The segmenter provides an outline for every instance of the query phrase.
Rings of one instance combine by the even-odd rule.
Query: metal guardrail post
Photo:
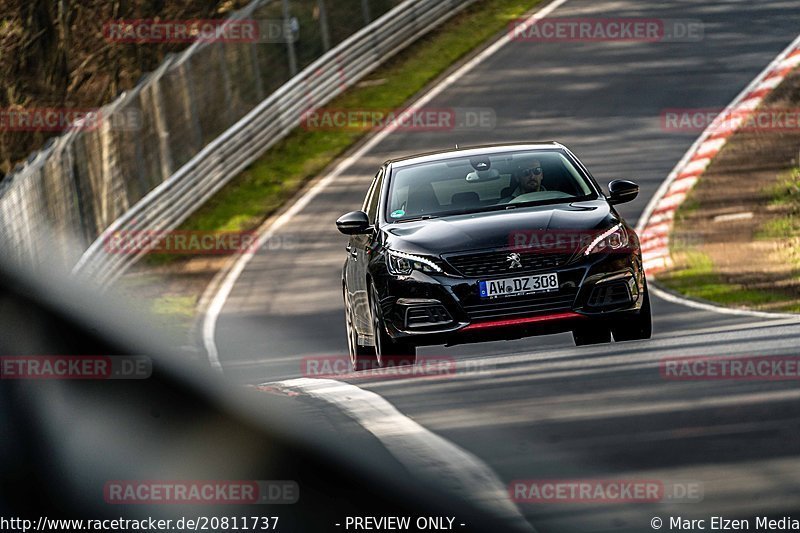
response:
[[[320,22],[320,27],[321,37],[323,44],[323,48],[325,52],[329,51],[331,47],[329,24],[327,10],[325,3],[325,0],[318,0],[317,4]]]
[[[369,0],[361,0],[362,9],[365,25],[369,25],[372,20],[369,4]]]
[[[284,30],[288,56],[289,69],[291,76],[295,76],[298,70],[296,52],[294,42],[294,32],[292,26],[291,10],[290,9],[289,0],[282,0]]]

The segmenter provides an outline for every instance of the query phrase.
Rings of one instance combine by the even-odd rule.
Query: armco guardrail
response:
[[[246,42],[218,42],[205,40],[196,42],[179,54],[168,56],[159,68],[113,102],[94,112],[95,119],[77,123],[70,131],[48,142],[44,149],[29,157],[25,164],[0,181],[0,245],[11,258],[33,267],[46,263],[70,268],[105,228],[188,161],[204,146],[222,133],[291,77],[288,68],[288,48],[296,43],[255,40]],[[283,22],[287,18],[280,0],[254,0],[248,6],[229,17],[227,25],[242,20]],[[16,126],[4,122],[2,134],[12,135]],[[313,46],[315,40],[308,36],[305,46]],[[313,0],[290,0],[296,4]]]
[[[141,255],[107,254],[102,243],[117,231],[167,231],[180,223],[241,170],[300,123],[302,114],[329,101],[398,51],[475,0],[340,0],[256,0],[230,18],[284,23],[286,27],[299,28],[299,37],[285,42],[198,42],[180,54],[170,57],[136,87],[99,111],[103,117],[123,116],[123,120],[102,121],[96,129],[75,127],[29,158],[26,165],[0,181],[0,245],[6,254],[26,265],[62,264],[105,285],[112,282],[139,259]],[[140,118],[137,128],[117,128],[130,115]],[[353,34],[356,28],[380,14],[378,18]],[[303,69],[298,75],[290,77],[295,67]]]
[[[88,276],[101,285],[111,284],[148,250],[143,249],[135,254],[108,254],[104,243],[119,231],[151,231],[158,232],[174,229],[222,187],[270,147],[299,125],[304,114],[323,105],[362,78],[383,62],[474,0],[407,0],[324,55],[283,86],[205,148],[167,180],[158,186],[111,225],[89,248],[75,266],[75,272]]]

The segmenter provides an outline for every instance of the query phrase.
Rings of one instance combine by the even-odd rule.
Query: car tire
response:
[[[343,295],[345,310],[345,320],[348,344],[348,350],[352,368],[356,371],[370,370],[378,367],[378,362],[375,356],[375,353],[370,347],[360,346],[357,340],[357,334],[352,316],[352,308],[349,301],[348,291],[345,285],[343,288]]]
[[[416,346],[410,343],[394,341],[387,333],[383,323],[377,291],[371,286],[370,297],[370,307],[371,311],[374,337],[374,356],[379,366],[384,368],[389,367],[408,366],[416,363]]]
[[[576,346],[581,346],[597,344],[610,343],[611,341],[611,331],[607,325],[603,324],[590,324],[592,325],[580,326],[573,330],[573,338]]]
[[[637,315],[632,318],[622,321],[617,325],[612,327],[613,336],[615,341],[622,341],[643,340],[650,339],[652,335],[652,318],[649,291],[645,282],[644,300],[641,308]]]

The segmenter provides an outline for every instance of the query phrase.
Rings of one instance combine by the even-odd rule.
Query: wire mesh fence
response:
[[[114,222],[191,161],[206,147],[274,93],[322,56],[403,1],[399,0],[256,0],[230,17],[228,23],[248,21],[257,29],[253,38],[203,40],[194,43],[182,53],[170,56],[135,87],[110,104],[74,124],[69,130],[51,141],[0,182],[0,242],[8,255],[27,264],[47,264],[69,267],[75,264],[82,253]],[[365,73],[365,60],[371,65],[376,59],[361,60],[365,49],[374,45],[373,56],[380,56],[385,41],[394,47],[402,35],[357,42],[337,52],[338,77],[350,80]],[[410,25],[418,17],[414,9],[433,10],[440,19],[452,5],[469,4],[470,0],[406,1],[411,12],[402,24]],[[263,130],[286,130],[297,113],[276,106]],[[335,93],[325,86],[315,87],[306,80],[304,90],[326,96]],[[211,169],[229,155],[221,153],[211,155]]]

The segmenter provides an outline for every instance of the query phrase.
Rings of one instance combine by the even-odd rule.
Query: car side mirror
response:
[[[634,200],[639,195],[639,186],[631,180],[612,180],[608,185],[609,191],[608,202],[612,205],[623,204]]]
[[[342,216],[336,221],[337,229],[342,233],[346,235],[356,235],[369,233],[370,225],[368,215],[362,211],[353,211]]]

